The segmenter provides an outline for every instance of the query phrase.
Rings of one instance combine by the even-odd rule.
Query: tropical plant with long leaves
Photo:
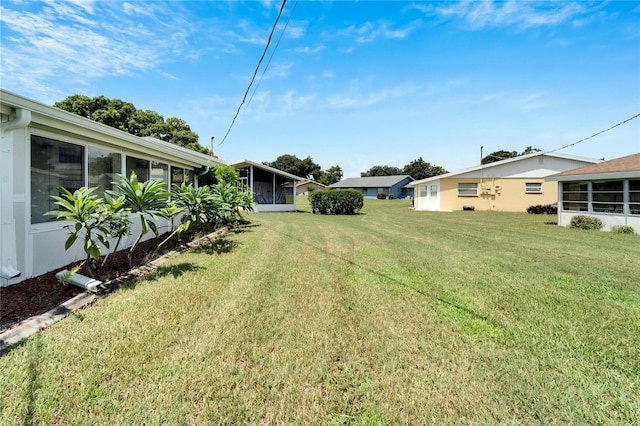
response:
[[[130,267],[133,262],[133,254],[136,247],[144,235],[151,231],[158,237],[158,231],[156,222],[160,216],[160,212],[166,205],[170,193],[166,191],[165,184],[162,180],[156,179],[148,180],[144,182],[140,182],[135,172],[132,171],[129,178],[119,174],[120,180],[113,183],[114,189],[108,192],[111,196],[116,198],[123,197],[128,208],[131,212],[139,217],[141,227],[141,231],[130,249],[128,258]]]
[[[254,209],[253,199],[250,193],[242,188],[238,183],[226,182],[228,183],[220,183],[216,185],[212,193],[216,201],[218,208],[214,213],[214,220],[219,223],[224,225],[237,223],[241,216],[240,211],[252,212]]]
[[[176,235],[181,234],[181,229],[175,227],[174,223],[179,214],[183,212],[184,208],[178,205],[176,199],[173,195],[165,207],[158,212],[159,216],[169,221],[170,223],[170,235],[161,242],[156,247],[147,257],[150,258],[156,255],[165,244],[169,241]]]
[[[178,207],[182,208],[184,213],[180,219],[181,223],[177,229],[178,234],[189,230],[197,230],[207,227],[209,221],[210,211],[216,207],[213,205],[214,201],[209,185],[197,188],[190,184],[186,186],[184,183],[179,186],[175,185],[172,194],[172,198]]]
[[[104,193],[104,202],[101,207],[100,213],[104,219],[104,226],[109,232],[110,237],[117,240],[112,250],[105,255],[101,266],[104,267],[110,258],[110,254],[117,252],[119,246],[123,237],[127,235],[131,235],[131,221],[129,217],[129,211],[124,196],[114,197],[108,193]]]
[[[85,263],[85,269],[88,275],[95,278],[91,265],[91,259],[99,259],[101,255],[101,245],[109,249],[109,231],[105,226],[104,218],[102,214],[103,200],[93,193],[97,188],[82,187],[72,192],[61,186],[58,190],[60,195],[51,197],[58,209],[47,212],[45,215],[73,222],[73,225],[67,225],[70,233],[65,243],[65,250],[68,250],[80,237],[83,243],[83,249],[87,257]]]

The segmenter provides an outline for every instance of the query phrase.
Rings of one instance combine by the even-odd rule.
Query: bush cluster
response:
[[[570,228],[576,228],[588,230],[599,230],[603,228],[603,222],[599,218],[591,216],[583,215],[576,215],[571,218],[570,223]]]
[[[619,225],[612,227],[611,231],[612,233],[621,234],[626,234],[635,235],[635,230],[633,227],[624,225]]]
[[[383,192],[379,192],[378,194],[377,192],[377,199],[387,199],[387,195]]]
[[[313,213],[328,214],[335,214],[350,215],[354,214],[363,207],[363,195],[359,191],[351,189],[338,189],[336,190],[323,190],[310,193],[309,198]]]
[[[72,192],[63,187],[59,188],[60,196],[52,196],[56,209],[44,214],[48,216],[73,222],[73,226],[69,226],[69,236],[65,243],[65,251],[80,240],[86,255],[85,267],[88,274],[95,278],[99,268],[104,267],[108,261],[112,242],[116,242],[112,252],[116,252],[123,237],[131,234],[132,219],[140,221],[141,229],[129,251],[129,264],[132,265],[132,254],[144,235],[150,231],[159,236],[157,221],[161,218],[167,219],[171,225],[171,234],[154,249],[153,256],[172,237],[183,233],[214,229],[222,225],[232,225],[240,220],[240,210],[253,211],[253,197],[235,182],[220,182],[214,187],[205,186],[196,188],[191,185],[174,186],[173,191],[167,191],[162,180],[155,179],[140,182],[133,171],[130,176],[118,175],[121,179],[113,183],[113,189],[105,191],[102,198],[93,193],[97,188],[82,187]],[[174,230],[174,219],[179,219],[180,225]],[[107,249],[101,265],[97,261]]]
[[[533,205],[527,208],[527,213],[532,214],[557,214],[557,205],[555,204],[549,204],[545,205]]]

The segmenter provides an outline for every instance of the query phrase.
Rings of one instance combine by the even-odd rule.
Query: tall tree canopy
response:
[[[74,113],[78,115],[140,137],[149,136],[187,148],[202,153],[210,154],[209,150],[198,143],[198,136],[183,119],[172,117],[165,119],[155,111],[136,109],[133,104],[119,99],[110,99],[103,96],[98,96],[91,98],[87,96],[75,94],[62,101],[54,103],[55,107]]]
[[[317,180],[321,177],[322,173],[320,166],[314,162],[310,156],[304,159],[301,159],[294,155],[286,154],[279,156],[274,162],[263,162],[263,164],[294,175],[297,176],[308,179]]]
[[[428,162],[426,162],[420,157],[415,160],[404,166],[403,171],[404,174],[409,175],[416,180],[423,179],[447,173],[447,170],[440,166],[433,165]]]
[[[534,148],[528,146],[523,152],[519,153],[516,151],[511,151],[501,150],[493,152],[489,154],[482,158],[481,164],[486,164],[499,161],[506,159],[529,154],[540,151],[540,149]]]
[[[330,185],[337,182],[341,180],[343,176],[343,172],[340,166],[330,166],[327,170],[323,172],[321,177],[319,178],[319,182],[325,185]]]
[[[365,172],[361,172],[361,177],[383,176],[387,176],[404,175],[403,170],[397,167],[391,166],[372,166],[369,170]]]
[[[361,177],[381,176],[408,175],[417,180],[442,174],[447,173],[447,172],[443,167],[431,164],[423,160],[421,156],[419,158],[404,166],[402,169],[394,166],[374,166],[366,172],[361,173]]]

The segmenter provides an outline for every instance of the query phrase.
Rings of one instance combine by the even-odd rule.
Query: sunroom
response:
[[[55,208],[50,197],[58,194],[58,188],[62,186],[72,191],[83,186],[97,187],[97,194],[109,189],[118,174],[130,175],[133,170],[141,181],[157,178],[164,180],[168,186],[185,182],[197,184],[198,174],[217,164],[224,164],[221,160],[153,138],[140,138],[62,110],[33,101],[2,89],[0,100],[1,143],[0,160],[0,286],[6,286],[53,270],[85,257],[82,248],[74,245],[66,252],[63,245],[68,232],[63,221],[52,221],[43,214]],[[121,243],[123,247],[131,246],[134,236]],[[158,224],[162,232],[170,226],[162,222]]]
[[[632,227],[640,234],[640,153],[623,157],[549,176],[546,180],[558,181],[558,224],[563,226],[569,224],[573,216],[581,214],[597,217],[604,223],[604,230],[610,230],[613,226],[623,225]]]

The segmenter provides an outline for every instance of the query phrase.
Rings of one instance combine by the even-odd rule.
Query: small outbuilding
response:
[[[569,224],[574,215],[585,215],[597,217],[603,222],[605,230],[610,230],[613,226],[624,225],[633,227],[636,233],[640,233],[640,153],[634,154],[566,171],[549,176],[545,180],[551,182],[557,182],[558,210],[558,225],[565,226]]]
[[[413,189],[405,186],[414,180],[410,175],[394,175],[392,176],[376,176],[355,178],[357,177],[344,179],[329,186],[332,189],[354,189],[360,191],[365,198],[376,198],[379,193],[383,193],[387,198],[391,196],[396,199],[409,197],[413,195]]]
[[[265,165],[247,160],[235,162],[228,165],[233,167],[239,172],[240,180],[250,191],[253,195],[254,202],[256,203],[255,208],[256,212],[279,212],[296,211],[296,193],[293,189],[296,184],[305,179]]]
[[[296,183],[296,195],[307,195],[311,192],[318,190],[323,190],[329,188],[325,185],[320,183],[309,179],[306,179]]]

